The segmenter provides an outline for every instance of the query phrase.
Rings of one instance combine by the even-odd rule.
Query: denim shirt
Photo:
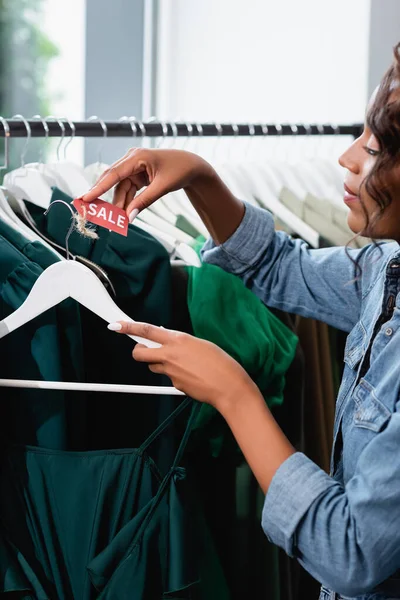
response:
[[[400,246],[395,242],[368,245],[360,250],[348,250],[353,260],[358,259],[363,274],[358,274],[344,247],[311,250],[302,240],[295,240],[283,232],[275,232],[272,214],[248,204],[239,228],[224,244],[217,246],[209,239],[202,251],[203,259],[241,277],[245,284],[268,306],[320,320],[349,333],[345,349],[343,377],[337,400],[330,476],[302,453],[296,452],[280,466],[273,478],[265,498],[262,526],[268,538],[298,560],[322,585],[320,600],[346,599],[377,600],[400,598]]]

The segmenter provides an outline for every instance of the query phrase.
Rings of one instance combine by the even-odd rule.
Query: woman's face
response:
[[[360,199],[360,193],[362,184],[374,165],[380,152],[379,143],[366,124],[363,133],[342,155],[339,159],[339,164],[347,170],[344,185],[345,191],[344,200],[349,208],[348,223],[351,230],[357,234],[363,231],[367,225],[365,210],[367,213],[370,224],[373,224],[374,220],[380,212],[380,207],[366,192],[365,186],[362,187],[362,205]],[[378,221],[369,232],[367,236],[377,239],[392,239],[400,241],[400,195],[398,199],[392,192],[392,201]],[[400,168],[396,168],[393,173],[393,182],[400,182]]]

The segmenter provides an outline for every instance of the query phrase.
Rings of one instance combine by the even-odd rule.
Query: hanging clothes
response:
[[[116,294],[115,300],[119,307],[137,321],[148,322],[170,328],[173,315],[171,280],[171,268],[168,254],[158,241],[140,229],[130,226],[127,238],[102,228],[97,229],[99,240],[90,240],[81,236],[77,231],[73,232],[69,240],[71,252],[89,259],[104,269],[112,281]],[[137,400],[141,407],[141,419],[137,419],[137,407],[120,394],[98,393],[88,393],[87,398],[90,424],[82,445],[72,449],[91,449],[123,447],[140,444],[142,439],[150,434],[180,402],[176,397],[153,397],[150,404],[147,397],[138,395]],[[124,336],[116,336],[107,330],[104,321],[81,306],[82,340],[86,380],[92,382],[151,385],[170,385],[168,378],[150,372],[146,365],[131,360],[132,341]],[[70,225],[70,212],[61,204],[55,204],[46,217],[42,208],[25,203],[39,230],[49,238],[60,245],[65,246],[65,237]],[[161,439],[154,449],[161,469],[164,462],[167,470],[177,448],[170,442],[177,437],[172,435]],[[53,192],[52,202],[59,200],[71,202],[71,198],[56,188]],[[108,409],[112,402],[113,410]]]
[[[199,576],[196,564],[196,534],[190,512],[190,490],[187,486],[185,469],[179,465],[200,405],[194,407],[176,456],[168,473],[163,477],[147,453],[148,447],[168,426],[180,412],[194,403],[187,398],[178,408],[138,449],[84,452],[66,452],[26,446],[13,446],[3,451],[0,472],[0,488],[8,492],[0,494],[0,525],[9,553],[14,552],[14,560],[11,566],[5,562],[0,563],[0,592],[29,591],[30,596],[42,600],[99,599],[153,600],[178,594],[180,598],[192,599],[193,587],[198,586]]]
[[[207,522],[211,529],[212,538],[218,553],[232,600],[247,597],[267,597],[271,600],[280,600],[280,551],[268,542],[259,526],[263,496],[258,491],[258,484],[240,453],[232,434],[221,416],[210,406],[202,404],[189,449],[189,460],[196,476],[197,491],[205,508]],[[285,376],[299,350],[296,336],[293,331],[260,302],[243,284],[239,279],[213,266],[205,264],[201,268],[187,267],[185,283],[182,274],[176,285],[187,288],[187,318],[180,323],[181,328],[189,320],[195,336],[212,341],[221,347],[244,367],[258,385],[271,409],[281,409],[280,415],[287,426],[295,416],[297,427],[303,421],[296,417],[302,404],[299,395],[299,381],[297,377],[297,394],[292,393],[288,406],[283,407],[285,392]],[[224,597],[216,578],[212,598]],[[302,436],[292,427],[291,432],[297,441]],[[185,314],[181,307],[178,315]],[[292,415],[286,415],[291,409]]]
[[[27,599],[71,598],[70,588],[77,585],[77,597],[97,598],[124,597],[134,598],[133,588],[138,598],[154,598],[153,592],[176,594],[172,586],[188,589],[198,577],[193,554],[181,536],[191,530],[178,519],[185,519],[180,506],[190,507],[190,501],[181,502],[176,488],[184,476],[178,465],[191,428],[188,424],[184,443],[173,464],[151,467],[152,459],[143,455],[151,440],[153,447],[161,438],[166,438],[171,451],[177,446],[176,432],[172,435],[154,435],[136,452],[133,443],[113,450],[81,452],[93,444],[91,418],[97,407],[83,393],[16,389],[2,391],[1,416],[0,499],[0,591],[20,593]],[[81,333],[82,318],[75,302],[67,300],[1,340],[2,358],[0,366],[1,377],[84,381],[85,361]],[[37,278],[48,265],[58,259],[36,242],[28,244],[19,233],[3,225],[2,230],[9,239],[0,236],[0,320],[14,311],[25,299]],[[99,559],[91,565],[91,578],[102,595],[74,567],[74,559],[91,539],[96,541],[87,556]],[[156,577],[145,575],[150,552],[152,564],[156,557],[163,563]],[[136,418],[131,423],[132,432],[141,419],[137,418],[139,397],[126,399],[126,406],[135,407]],[[169,430],[178,424],[178,431],[182,431],[178,410],[168,421]],[[112,578],[112,584],[106,586],[106,580],[120,559],[124,564]],[[167,531],[179,545],[167,552]],[[132,473],[145,478],[132,483],[132,489],[128,485]],[[93,504],[96,497],[105,510],[96,513]],[[92,347],[102,357],[109,346]],[[73,532],[77,535],[74,548],[68,536]],[[99,437],[104,439],[108,425],[104,423]],[[122,553],[132,541],[134,552]],[[79,497],[79,510],[88,518],[82,519],[75,503]],[[192,598],[192,592],[185,591],[181,597]],[[166,524],[170,514],[173,521],[171,528]],[[84,561],[79,564],[85,569],[89,563]],[[148,413],[150,401],[145,397]],[[104,521],[99,521],[100,513],[104,514]],[[181,541],[183,551],[177,555]],[[90,530],[90,517],[95,528]],[[195,577],[187,574],[196,571]]]
[[[271,409],[282,404],[286,373],[294,358],[298,341],[296,335],[285,325],[251,292],[246,288],[240,279],[213,265],[203,264],[201,268],[187,267],[188,277],[188,307],[194,334],[198,337],[211,341],[220,347],[241,364],[257,385]],[[212,455],[217,456],[220,452],[225,440],[229,439],[232,448],[233,437],[221,416],[210,405],[202,405],[196,429],[200,430],[214,421],[207,433]]]

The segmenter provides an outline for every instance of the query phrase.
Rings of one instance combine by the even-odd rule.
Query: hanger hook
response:
[[[298,139],[299,131],[297,125],[293,124],[289,124],[292,134],[294,140],[296,140],[292,147],[293,149],[294,158],[296,157],[296,153],[295,150],[297,149],[298,152]]]
[[[239,128],[237,124],[233,123],[232,122],[231,126],[234,138],[234,140],[235,142],[238,138],[239,132]],[[228,152],[228,160],[231,161],[233,146],[234,141],[229,147]]]
[[[197,154],[199,151],[200,143],[204,133],[201,123],[197,122],[196,121],[195,126],[197,131],[197,135],[195,149]]]
[[[48,125],[45,120],[41,117],[42,116],[38,114],[31,117],[31,120],[36,120],[40,121],[42,125],[44,130],[46,143],[47,143],[49,135],[49,129]],[[43,165],[44,161],[44,151],[43,146],[40,151],[39,160],[39,164]]]
[[[282,134],[282,125],[279,123],[275,123],[274,126],[276,131],[276,135],[271,139],[273,139],[272,148],[272,156],[274,156],[277,148],[279,149],[278,143],[279,145]],[[268,125],[263,126],[267,128],[267,135],[270,135],[268,127]]]
[[[250,154],[250,148],[254,139],[255,139],[255,128],[254,124],[249,123],[248,126],[248,131],[249,135],[248,142],[245,148],[244,154],[245,158],[249,156]]]
[[[185,139],[182,145],[182,150],[186,149],[193,135],[193,127],[191,123],[190,122],[186,122],[178,116],[176,119],[177,122],[183,122],[186,128],[186,134]]]
[[[60,203],[66,206],[70,210],[72,217],[70,226],[65,239],[65,245],[67,261],[68,259],[69,261],[71,256],[69,250],[69,239],[74,229],[75,223],[75,214],[70,204],[63,200],[54,200],[49,206],[43,214],[46,216],[54,205],[57,203]]]
[[[274,147],[273,146],[274,154],[277,147],[279,150],[279,145],[280,143],[282,147],[282,145],[280,141],[282,138],[283,132],[283,128],[281,124],[277,123],[275,123],[274,126],[276,131],[276,135]]]
[[[140,121],[134,116],[130,116],[129,119],[132,128],[132,123],[134,123],[135,127],[139,127],[142,139],[146,137],[146,129],[142,121]]]
[[[102,151],[104,147],[104,142],[108,135],[108,130],[104,120],[101,119],[97,116],[95,115],[88,118],[88,122],[98,122],[101,126],[103,133],[102,140],[103,140],[102,144],[100,144],[98,152],[98,163],[102,163]]]
[[[168,126],[166,122],[164,121],[159,121],[158,117],[153,116],[148,120],[149,124],[151,122],[160,122],[160,123],[162,127],[162,137],[161,137],[159,142],[156,144],[156,148],[160,148],[168,135]]]
[[[10,128],[8,123],[6,119],[1,116],[0,117],[0,122],[2,123],[4,131],[4,138],[5,142],[4,151],[4,165],[0,166],[0,170],[4,170],[8,169],[9,163],[9,150],[8,146],[10,135]]]
[[[23,115],[17,114],[12,117],[12,119],[18,119],[22,120],[25,126],[27,135],[27,140],[22,151],[21,156],[21,167],[25,167],[25,158],[28,146],[31,139],[31,128],[28,122]]]
[[[269,128],[267,124],[262,123],[261,126],[262,131],[262,135],[261,140],[263,141],[267,139],[269,135]]]
[[[61,146],[63,142],[65,135],[65,126],[61,119],[58,118],[52,115],[50,115],[44,118],[46,122],[50,120],[54,121],[55,123],[56,121],[59,126],[61,131],[61,138],[56,150],[57,160],[59,163],[60,159],[60,154],[59,156]]]
[[[70,138],[64,147],[63,153],[64,155],[64,160],[66,160],[68,146],[71,144],[75,137],[76,129],[75,124],[68,118],[63,116],[63,120],[66,121],[69,126],[71,130],[71,134]]]
[[[321,149],[323,142],[324,137],[322,136],[325,136],[325,132],[324,125],[322,124],[317,124],[317,128],[318,132],[317,140],[319,137],[319,149]]]
[[[168,123],[171,128],[172,132],[172,141],[170,145],[167,147],[172,148],[175,146],[178,135],[178,128],[176,122],[172,121]]]
[[[305,144],[305,151],[304,153],[305,157],[309,159],[313,157],[314,152],[309,150],[310,144],[307,142],[312,141],[312,128],[310,124],[305,122],[303,124],[306,133]]]
[[[216,122],[214,123],[217,133],[217,137],[212,153],[212,159],[213,163],[216,160],[217,156],[217,149],[218,145],[220,145],[221,138],[223,134],[223,129],[221,124]]]
[[[119,118],[118,121],[122,123],[129,123],[130,126],[132,131],[132,136],[137,137],[137,125],[136,125],[134,117],[123,116]]]
[[[336,143],[335,145],[335,141],[336,142],[338,138],[337,137],[340,133],[340,129],[337,123],[331,123],[330,125],[334,133],[335,134],[330,137],[330,142],[328,150],[328,153],[332,152],[333,154]]]

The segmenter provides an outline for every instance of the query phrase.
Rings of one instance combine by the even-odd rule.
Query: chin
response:
[[[365,225],[365,219],[357,215],[354,215],[351,211],[348,215],[347,222],[350,229],[355,235],[358,235],[364,229]]]

